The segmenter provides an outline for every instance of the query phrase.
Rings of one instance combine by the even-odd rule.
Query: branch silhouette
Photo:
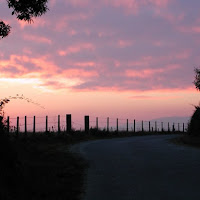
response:
[[[3,109],[7,103],[9,103],[11,99],[18,99],[28,101],[26,102],[31,103],[35,105],[41,107],[39,108],[45,109],[45,107],[38,103],[33,101],[33,100],[22,95],[16,94],[16,96],[10,96],[7,98],[2,99],[2,101],[0,98],[0,114],[2,117],[3,113]]]
[[[194,69],[195,73],[195,78],[194,82],[193,82],[196,88],[196,89],[200,91],[200,69],[196,68]]]
[[[48,0],[6,0],[9,8],[10,8],[13,10],[11,14],[17,16],[15,17],[19,20],[23,20],[28,22],[29,23],[33,22],[33,18],[36,17],[38,17],[44,14],[49,10],[47,6]],[[8,36],[10,32],[11,28],[10,25],[7,24],[7,26],[1,19],[0,21],[0,39],[1,39]]]
[[[26,102],[31,103],[35,105],[41,107],[39,108],[45,109],[44,106],[43,106],[38,103],[33,101],[32,99],[24,97],[22,93],[22,95],[17,94],[16,96],[9,96],[9,98],[0,99],[0,133],[4,132],[6,125],[7,121],[4,118],[5,114],[3,108],[4,110],[5,105],[10,102],[11,99],[18,99],[28,101]]]

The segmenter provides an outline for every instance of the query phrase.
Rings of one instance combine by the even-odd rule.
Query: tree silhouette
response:
[[[189,135],[195,136],[199,136],[200,134],[200,104],[197,106],[195,106],[195,110],[190,120],[189,126],[188,127],[188,131]],[[195,78],[194,82],[193,82],[197,90],[200,91],[200,69],[196,68],[194,69],[195,73]]]
[[[3,133],[5,130],[5,126],[4,113],[3,108],[6,106],[4,105],[10,101],[10,100],[6,98],[1,100],[0,101],[0,133]]]
[[[10,32],[10,28],[12,28],[8,25],[7,25],[2,21],[0,21],[0,37],[3,38],[7,36]]]
[[[194,69],[196,70],[194,70],[196,74],[195,77],[194,86],[195,84],[196,89],[200,91],[200,69],[196,68]]]
[[[28,22],[29,23],[33,22],[33,18],[36,17],[43,15],[48,9],[47,4],[48,0],[6,0],[8,4],[8,7],[12,9],[13,10],[11,14],[16,16],[18,20],[23,20]],[[7,24],[5,24],[1,19],[0,21],[0,39],[5,37],[9,35],[11,27]]]

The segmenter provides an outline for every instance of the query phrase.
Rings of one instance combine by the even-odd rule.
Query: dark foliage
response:
[[[0,116],[0,134],[4,133],[5,131],[5,125],[3,116]]]
[[[200,106],[195,106],[196,109],[194,113],[191,118],[188,129],[188,134],[192,136],[199,136],[200,134]]]
[[[6,103],[8,103],[10,100],[6,98],[1,100],[0,101],[0,133],[4,133],[5,131],[6,124],[6,120],[4,118],[4,113],[3,109]]]
[[[6,0],[8,4],[8,7],[12,9],[13,10],[11,14],[16,16],[18,20],[23,20],[28,22],[29,23],[33,22],[33,18],[36,17],[40,16],[44,14],[45,14],[48,9],[47,5],[48,1],[49,0]],[[0,21],[0,38],[3,38],[9,35],[11,27],[8,25],[7,25],[2,21]]]
[[[200,136],[200,104],[199,106],[195,106],[195,110],[190,120],[190,122],[188,128],[188,134],[192,136]],[[200,69],[196,68],[194,69],[195,73],[195,78],[194,82],[193,82],[196,88],[196,89],[200,91]]]
[[[45,13],[48,9],[47,4],[48,0],[7,0],[8,4],[8,7],[13,9],[12,14],[13,15],[15,14],[17,17],[17,19],[26,21],[31,22],[33,17],[37,17],[40,16]]]
[[[0,21],[0,38],[4,38],[4,37],[8,36],[9,32],[10,34],[10,28],[12,28],[8,25],[7,25],[2,21]]]
[[[195,69],[195,74],[196,72],[194,84],[196,88],[196,89],[200,91],[200,69],[196,68]]]

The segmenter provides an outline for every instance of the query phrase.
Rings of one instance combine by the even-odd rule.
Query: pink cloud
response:
[[[116,60],[114,62],[115,67],[120,67],[121,65],[120,61]]]
[[[189,58],[191,54],[192,53],[188,50],[185,50],[181,52],[176,54],[175,57],[175,58],[183,60],[182,59],[184,60]]]
[[[27,34],[22,37],[26,40],[28,40],[39,43],[45,43],[50,45],[51,43],[52,45],[52,41],[46,37],[43,37],[35,35],[29,35]]]
[[[43,79],[55,76],[69,77],[72,78],[76,77],[82,79],[80,78],[94,77],[98,76],[98,72],[94,70],[90,70],[88,71],[80,68],[76,68],[62,69],[53,62],[49,60],[49,56],[47,55],[39,57],[31,57],[27,56],[11,55],[9,59],[7,60],[0,60],[0,65],[2,72],[7,73],[7,75],[12,76],[12,72],[16,77],[20,74],[20,76],[28,77],[41,78]],[[96,63],[91,61],[92,62],[80,62],[70,63],[74,66],[79,67],[92,67],[96,66]],[[27,65],[28,64],[32,64],[35,68],[26,67]],[[20,73],[17,73],[12,70],[16,69]],[[13,69],[6,72],[7,69],[11,69],[12,68]]]
[[[77,31],[73,29],[72,29],[68,31],[68,35],[72,36],[77,35]]]
[[[107,31],[102,31],[102,29],[99,33],[98,31],[98,37],[101,38],[112,37],[114,35],[114,31],[109,31],[111,30]]]
[[[133,77],[131,78],[135,77],[142,78],[146,78],[151,76],[154,75],[154,74],[159,72],[159,73],[164,71],[161,69],[156,69],[158,70],[152,69],[145,69],[143,70],[126,70],[126,72],[125,72],[127,77]]]
[[[180,96],[172,95],[168,96],[170,95],[160,96],[156,95],[156,96],[140,95],[136,95],[138,96],[132,96],[128,98],[133,99],[137,99],[141,100],[145,99],[143,100],[148,99],[153,99],[157,100],[164,99],[173,99],[182,98]],[[162,90],[161,94],[163,92]],[[180,90],[179,91],[180,93]]]
[[[21,73],[26,73],[27,71],[27,69],[22,65],[24,64],[20,64],[19,61],[26,62],[29,60],[26,56],[23,56],[11,55],[9,60],[0,60],[0,65],[2,73],[8,73],[10,77],[11,76],[16,76],[14,75],[16,74],[11,72],[14,70],[16,70]],[[17,73],[16,73],[17,76],[19,74]],[[8,70],[10,71],[5,71]],[[2,76],[3,78],[3,75]]]
[[[133,13],[137,12],[140,5],[139,1],[135,0],[117,0],[119,1],[113,0],[104,0],[104,2],[108,5],[110,5],[116,7],[122,7],[128,10],[129,10],[129,13],[132,9],[132,12],[135,12]]]
[[[98,76],[98,73],[95,71],[86,71],[82,69],[65,69],[67,70],[63,70],[62,74],[67,77],[70,78],[78,77],[76,78],[84,77],[82,78],[94,77]]]
[[[34,57],[14,55],[11,55],[9,59],[5,60],[0,60],[1,73],[0,78],[5,78],[3,77],[12,78],[17,78],[30,80],[34,79],[39,81],[34,86],[41,87],[48,87],[54,89],[60,89],[69,88],[76,85],[84,82],[84,79],[86,79],[99,76],[98,72],[94,70],[88,70],[76,68],[62,69],[49,59],[49,56],[47,55],[39,57]],[[78,62],[73,64],[79,67],[84,67],[88,66],[91,67],[95,66],[95,62],[86,62],[84,63]],[[32,67],[28,67],[31,63]]]
[[[199,34],[200,32],[200,26],[180,26],[176,28],[181,32],[186,33],[194,33],[197,34],[195,33]]]
[[[69,0],[65,2],[67,5],[70,4],[75,7],[84,7],[88,6],[91,2],[90,0]]]
[[[50,2],[49,0],[49,5],[50,7],[54,7],[56,3],[56,0],[51,0]]]
[[[56,74],[59,68],[58,66],[48,60],[48,56],[44,56],[40,57],[32,58],[28,56],[11,55],[9,59],[5,60],[1,60],[0,63],[1,69],[5,76],[8,77],[21,77],[19,78],[28,77],[30,78],[35,77],[33,78],[38,77],[49,75],[53,75]],[[36,67],[34,69],[31,67],[26,67],[31,64]]]
[[[164,68],[152,69],[133,70],[126,70],[125,73],[127,77],[138,78],[149,78],[154,76],[154,75],[163,73],[169,71],[181,68],[181,66],[177,65],[169,65]]]
[[[65,56],[70,54],[74,54],[79,52],[83,50],[89,50],[93,51],[95,48],[93,44],[91,43],[82,43],[82,44],[70,46],[64,50],[59,50],[58,53],[60,56]]]
[[[172,13],[171,12],[166,10],[164,11],[160,9],[155,9],[155,14],[160,17],[164,19],[172,24],[176,24],[184,20],[185,16],[185,14],[183,13],[180,14]]]
[[[167,63],[176,62],[180,60],[184,60],[189,58],[191,55],[191,50],[187,49],[184,50],[175,52],[172,53],[174,54],[170,54],[162,56],[155,56],[157,57],[149,56],[145,56],[137,60],[130,61],[121,63],[121,65],[125,65],[129,67],[140,67],[144,68],[151,67],[153,65],[163,65],[163,63]]]
[[[150,3],[157,6],[158,7],[165,7],[172,1],[170,0],[149,0]],[[148,0],[147,1],[148,3]]]
[[[110,5],[114,7],[123,8],[129,13],[137,13],[141,7],[145,6],[152,5],[158,8],[164,8],[172,1],[170,0],[104,0],[104,2],[106,5]]]
[[[24,22],[26,21],[17,20],[18,23],[21,29],[25,29],[23,28],[28,27],[34,28],[43,27],[49,25],[49,22],[43,18],[36,18],[32,23]]]
[[[136,66],[148,66],[153,62],[157,61],[157,57],[156,59],[151,56],[146,56],[144,57],[139,60],[132,61],[127,63],[127,66],[131,66],[129,67]]]
[[[128,40],[119,40],[118,43],[119,47],[124,48],[130,46],[132,46],[133,42]]]
[[[25,47],[24,49],[23,47],[23,53],[29,55],[33,54],[32,53],[32,52],[29,48]]]
[[[63,83],[58,80],[54,81],[56,80],[46,80],[48,81],[43,80],[45,81],[38,86],[40,86],[50,88],[55,90],[62,89],[66,88],[67,86],[67,85]]]
[[[94,62],[77,62],[73,64],[75,65],[73,66],[82,67],[92,67],[96,66],[96,63]]]
[[[59,68],[59,66],[58,66],[53,62],[49,60],[49,56],[47,55],[45,55],[45,56],[33,58],[30,59],[30,62],[34,64],[37,67],[43,70],[40,72],[46,74],[56,74],[58,72]]]
[[[74,14],[69,14],[64,16],[63,15],[61,19],[55,22],[56,23],[55,26],[55,30],[58,31],[62,31],[66,28],[69,28],[69,24],[74,22],[75,21],[82,21],[88,19],[90,17],[90,13],[78,13]]]
[[[200,26],[195,26],[191,28],[193,32],[198,33],[200,33]]]

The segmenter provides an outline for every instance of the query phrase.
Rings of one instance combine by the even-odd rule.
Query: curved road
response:
[[[180,200],[193,200],[200,199],[200,149],[190,147],[174,145],[168,142],[168,139],[175,137],[171,135],[165,136],[148,136],[124,138],[90,141],[81,143],[72,146],[71,150],[82,154],[84,158],[88,160],[90,165],[86,175],[85,187],[86,193],[82,199],[85,200]]]

